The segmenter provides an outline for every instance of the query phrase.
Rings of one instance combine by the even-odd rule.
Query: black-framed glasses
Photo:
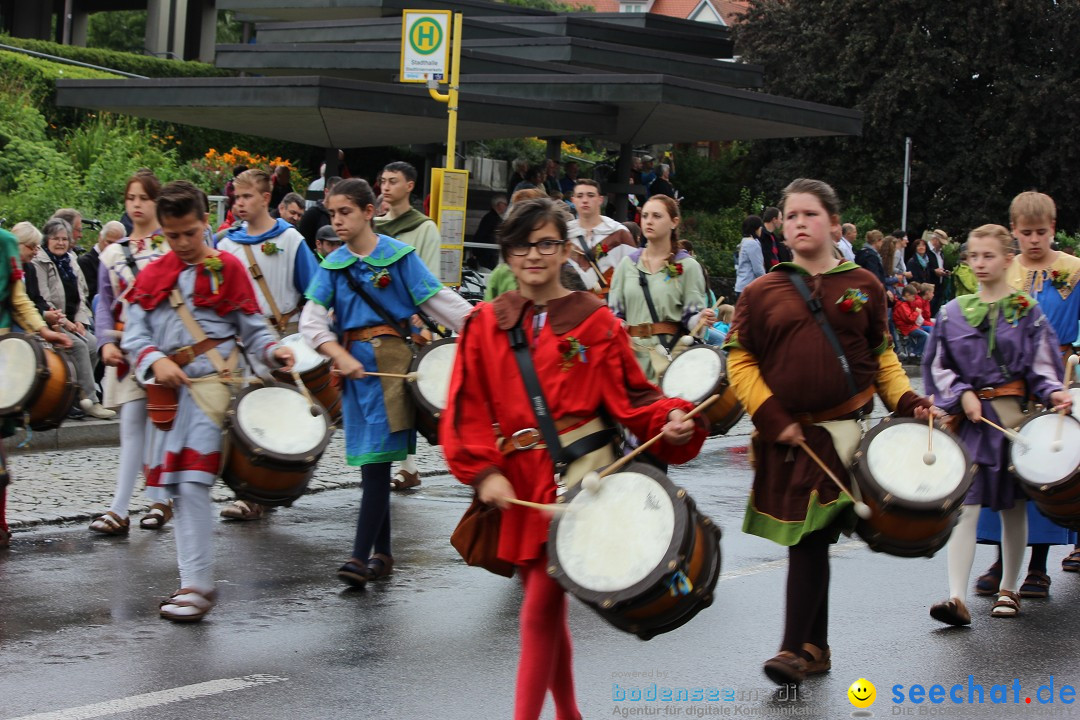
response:
[[[521,257],[527,256],[530,252],[532,248],[536,248],[539,254],[547,256],[556,254],[561,246],[567,241],[545,240],[534,243],[530,242],[516,243],[512,244],[507,247],[507,254],[512,256]]]

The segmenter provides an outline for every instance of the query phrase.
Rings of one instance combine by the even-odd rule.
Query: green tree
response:
[[[1079,209],[1063,205],[1080,191],[1080,178],[1072,170],[1080,161],[1080,140],[1072,130],[1080,113],[1080,75],[1071,61],[1080,24],[1080,4],[1075,0],[1023,0],[970,3],[933,0],[751,0],[750,9],[735,30],[736,50],[746,61],[763,65],[766,92],[861,110],[864,123],[862,137],[782,140],[755,142],[748,165],[760,168],[755,185],[772,197],[790,179],[801,176],[819,177],[833,184],[849,202],[853,199],[877,217],[899,224],[905,136],[914,140],[908,227],[944,226],[953,234],[986,222],[1006,222],[1008,203],[1016,193],[1034,187],[1054,195],[1062,205],[1059,224],[1076,229]]]

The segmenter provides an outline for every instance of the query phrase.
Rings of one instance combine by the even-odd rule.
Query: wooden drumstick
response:
[[[309,411],[312,417],[317,417],[321,414],[319,408],[311,395],[309,390],[303,382],[299,374],[295,369],[291,369],[290,374],[296,387],[305,397],[309,404]]]
[[[397,378],[406,380],[414,383],[418,377],[418,373],[412,372],[406,374],[385,372],[380,372],[364,371],[363,377],[370,376],[376,377]]]
[[[1067,412],[1063,409],[1059,411],[1059,419],[1056,429],[1055,437],[1051,444],[1051,451],[1058,452],[1063,449],[1063,443],[1062,439]],[[1068,359],[1064,376],[1063,387],[1066,393],[1069,392],[1069,378],[1073,373],[1078,362],[1080,362],[1080,357],[1072,353]]]
[[[1026,446],[1030,446],[1028,440],[1015,431],[1005,428],[984,417],[981,417],[981,421],[1000,431],[1004,434],[1011,440]]]
[[[868,519],[872,516],[872,512],[868,506],[855,498],[851,492],[809,446],[802,440],[798,440],[798,444],[833,481],[842,492],[850,497],[853,501],[856,514],[863,519]]]
[[[689,336],[685,336],[680,340],[689,340],[689,342],[682,343],[688,345],[693,343],[693,339],[698,336],[699,332],[705,327],[706,321],[702,318],[698,320],[698,321],[693,330]],[[713,305],[712,304],[711,310],[716,311],[725,298],[721,295]]]
[[[933,421],[934,420],[932,412],[928,412],[928,425],[929,429],[928,440],[928,449],[922,458],[925,465],[933,465],[936,461],[936,456],[933,451],[933,434],[934,430]],[[932,394],[928,397],[931,404],[931,411],[934,401],[934,395]]]
[[[617,460],[606,468],[601,473],[591,472],[586,475],[582,482],[585,489],[595,492],[599,487],[599,479],[607,476],[617,471],[661,439],[664,433],[660,432],[628,454]],[[681,419],[686,420],[691,419],[719,399],[721,395],[712,395],[689,412]]]
[[[557,504],[545,504],[522,500],[515,498],[503,498],[504,502],[524,507],[551,512],[565,512],[569,509],[569,505]]]

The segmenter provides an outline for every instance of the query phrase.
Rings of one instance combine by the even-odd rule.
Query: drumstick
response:
[[[680,339],[682,342],[687,340],[690,342],[683,342],[684,345],[689,345],[693,343],[693,340],[703,328],[707,324],[703,317],[696,324],[691,334]],[[725,296],[720,296],[710,309],[715,312],[723,301]]]
[[[984,417],[980,417],[981,421],[1000,431],[1013,441],[1026,446],[1030,445],[1027,439],[1014,431],[1003,427]]]
[[[928,425],[929,429],[928,442],[928,449],[922,458],[925,465],[933,465],[936,461],[936,456],[933,451],[933,434],[934,430],[933,421],[933,413],[928,411]],[[932,393],[929,397],[932,411],[934,396]]]
[[[412,372],[405,374],[397,373],[364,371],[363,376],[383,377],[392,378],[398,378],[410,381],[416,381],[418,378],[418,373]]]
[[[615,472],[661,439],[664,433],[660,432],[628,454],[619,459],[604,469],[602,473],[591,472],[586,474],[582,481],[585,489],[594,492],[599,489],[599,480]],[[685,415],[682,419],[686,420],[691,419],[719,399],[720,395],[712,395]]]
[[[504,502],[525,507],[552,512],[564,512],[569,509],[569,505],[555,504],[546,504],[520,500],[516,498],[503,498]]]
[[[303,382],[299,374],[295,369],[291,369],[290,373],[294,383],[297,388],[305,397],[309,404],[309,411],[312,417],[319,417],[320,411],[306,386]]]
[[[1062,437],[1067,412],[1063,409],[1059,411],[1059,419],[1056,429],[1055,437],[1051,444],[1051,450],[1058,453],[1063,447]],[[1072,354],[1068,359],[1064,376],[1063,388],[1067,394],[1069,391],[1069,378],[1073,373],[1076,366],[1080,359],[1077,355]]]
[[[799,440],[797,444],[804,450],[825,473],[829,476],[842,492],[846,494],[853,500],[856,514],[863,519],[869,519],[872,514],[870,508],[859,500],[855,499],[851,492],[809,446],[803,440]]]

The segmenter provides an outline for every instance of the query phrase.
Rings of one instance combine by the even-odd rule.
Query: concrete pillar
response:
[[[327,178],[333,177],[339,175],[339,165],[338,148],[326,148],[324,153],[325,173],[324,177]]]
[[[87,44],[89,13],[81,9],[77,9],[72,12],[70,34],[71,32],[70,43],[76,46],[85,47]]]
[[[147,0],[147,21],[145,39],[145,50],[157,57],[167,57],[170,19],[171,19],[171,0]]]
[[[562,138],[548,138],[545,157],[556,161],[557,162],[561,162],[561,150]]]
[[[189,0],[172,0],[172,16],[169,24],[171,33],[168,50],[173,54],[168,57],[176,59],[186,59],[187,19],[189,10]]]
[[[184,57],[188,60],[197,60],[209,63],[214,63],[216,41],[217,19],[216,0],[190,0],[189,13],[187,21],[187,44]]]
[[[12,9],[11,34],[16,37],[46,40],[51,40],[53,4],[46,2],[29,3],[17,1]]]

